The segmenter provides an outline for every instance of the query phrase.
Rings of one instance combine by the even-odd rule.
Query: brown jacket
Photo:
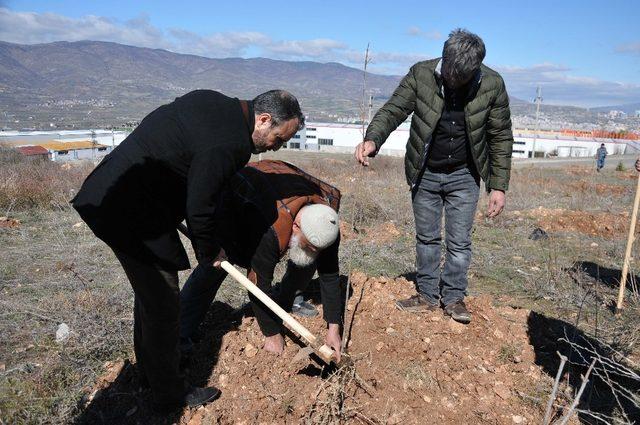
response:
[[[283,176],[287,175],[300,177],[304,179],[268,178],[277,196],[277,219],[271,226],[277,235],[281,257],[287,251],[294,221],[297,214],[301,208],[309,204],[326,204],[338,212],[340,204],[341,193],[338,189],[308,174],[290,163],[277,160],[265,160],[251,163],[247,165],[269,176],[279,175]],[[298,186],[300,190],[292,192],[291,185]]]

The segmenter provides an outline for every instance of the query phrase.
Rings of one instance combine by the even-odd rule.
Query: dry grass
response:
[[[67,423],[77,415],[80,398],[103,370],[104,362],[131,356],[132,294],[125,277],[113,254],[82,225],[74,226],[80,220],[67,203],[91,167],[87,165],[65,169],[56,164],[30,162],[0,150],[0,213],[21,220],[20,228],[0,229],[0,246],[4,247],[0,262],[0,339],[0,419],[5,423]],[[514,170],[506,213],[491,221],[478,215],[474,232],[474,254],[470,275],[470,293],[494,293],[496,301],[524,306],[573,323],[590,335],[596,334],[630,359],[638,360],[637,339],[640,334],[637,297],[630,291],[624,315],[616,321],[609,308],[616,295],[615,278],[604,280],[595,272],[575,267],[576,263],[593,263],[596,270],[619,270],[624,248],[624,234],[608,239],[578,233],[552,232],[549,241],[533,241],[527,238],[538,222],[528,214],[513,214],[541,207],[618,214],[629,209],[635,181],[607,168],[600,175],[584,167],[542,168],[519,167]],[[263,156],[285,158],[343,191],[342,218],[348,225],[340,256],[343,272],[356,267],[371,275],[399,276],[414,271],[414,228],[409,192],[405,182],[401,158],[376,158],[367,170],[355,165],[350,155],[310,154],[285,151]],[[244,292],[227,283],[218,298],[238,307],[247,299]],[[406,371],[407,386],[428,385],[428,376],[418,369]],[[64,321],[72,330],[69,340],[55,343],[56,327]],[[398,234],[381,244],[378,231],[391,223]],[[588,187],[624,186],[613,197]],[[587,190],[576,190],[576,181],[587,181]],[[483,193],[478,210],[485,210],[487,198]],[[512,353],[508,346],[504,351],[505,361],[511,361]]]
[[[0,147],[0,210],[6,215],[14,209],[19,210],[27,208],[64,209],[68,207],[68,202],[89,172],[93,167],[92,163],[84,162],[64,165],[40,159],[29,159],[12,149]]]

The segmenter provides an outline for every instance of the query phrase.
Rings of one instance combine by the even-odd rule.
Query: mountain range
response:
[[[27,45],[0,42],[0,126],[14,128],[59,128],[111,126],[139,120],[156,107],[194,89],[205,88],[217,90],[231,96],[249,99],[264,91],[275,88],[286,88],[298,97],[305,113],[310,121],[335,121],[339,119],[357,119],[361,114],[363,71],[337,63],[296,62],[259,58],[234,58],[218,59],[175,53],[164,50],[136,47],[109,42],[80,41]],[[367,96],[372,95],[374,111],[389,97],[402,77],[368,73],[367,78]],[[595,114],[583,108],[543,105],[542,111],[551,114],[564,110],[570,111],[567,115],[585,117]],[[511,98],[513,114],[530,115],[535,109],[532,103]],[[635,105],[628,110],[640,109],[640,105]]]
[[[336,63],[293,62],[259,58],[248,59],[238,58],[217,59],[174,53],[165,50],[135,47],[108,42],[83,41],[25,45],[0,42],[0,103],[12,115],[20,111],[38,115],[52,115],[63,110],[71,115],[91,112],[92,117],[109,118],[108,110],[118,112],[111,119],[126,118],[139,119],[159,105],[171,101],[177,96],[198,88],[214,89],[231,96],[249,99],[266,90],[277,88],[286,88],[298,97],[305,113],[315,120],[326,119],[333,115],[359,115],[359,106],[362,101],[363,71]],[[386,99],[398,84],[400,77],[367,74],[367,88],[376,99]]]

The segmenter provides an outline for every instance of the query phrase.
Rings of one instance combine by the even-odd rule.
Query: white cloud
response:
[[[271,44],[264,46],[266,51],[271,53],[275,56],[280,57],[291,57],[296,58],[303,57],[325,59],[333,57],[348,48],[346,44],[332,39],[313,39],[302,41],[298,40],[271,42]]]
[[[249,47],[256,46],[267,45],[271,43],[270,37],[258,32],[235,32],[215,33],[207,36],[203,36],[183,29],[172,28],[168,31],[172,38],[170,50],[182,53],[196,54],[201,56],[218,57],[241,56]]]
[[[628,53],[633,54],[640,55],[640,42],[634,42],[630,43],[623,44],[616,46],[615,51],[619,53]]]
[[[407,34],[414,37],[418,37],[425,38],[429,40],[440,40],[444,37],[440,32],[436,30],[424,31],[419,27],[415,26],[412,26],[407,29]]]
[[[180,28],[171,28],[165,31],[155,27],[145,15],[126,21],[120,21],[108,18],[90,15],[77,18],[73,18],[51,13],[16,12],[5,8],[0,8],[0,40],[17,43],[29,44],[59,41],[71,41],[88,40],[109,41],[142,47],[159,48],[181,53],[194,54],[209,57],[220,57],[243,56],[250,50],[264,56],[276,59],[297,60],[312,60],[324,62],[338,61],[351,66],[360,67],[364,59],[364,51],[356,51],[341,41],[323,38],[307,40],[275,40],[263,33],[248,31],[222,32],[203,35]],[[410,65],[427,57],[422,54],[415,53],[373,52],[372,68],[379,72],[404,74]]]
[[[153,25],[145,14],[126,21],[91,15],[75,18],[49,13],[19,12],[0,7],[0,40],[17,43],[29,44],[62,41],[94,40],[115,42],[135,46],[166,49],[171,51],[213,57],[245,56],[248,52],[275,59],[298,60],[311,60],[323,62],[338,62],[361,69],[364,59],[364,49],[356,50],[342,41],[324,38],[308,40],[275,40],[263,33],[248,31],[222,32],[203,35],[179,28],[163,30]],[[572,75],[570,67],[551,63],[543,63],[528,67],[502,66],[495,67],[504,77],[509,91],[512,96],[530,100],[534,95],[537,84],[542,86],[546,103],[567,104],[590,106],[637,102],[640,98],[640,86],[636,84],[614,82]],[[404,75],[413,63],[436,56],[438,51],[430,55],[418,52],[409,53],[376,51],[373,44],[369,71],[393,75]],[[418,27],[412,27],[406,32],[410,35],[435,40],[443,37],[437,31],[424,31]],[[622,53],[640,53],[640,42],[617,46],[616,50]]]
[[[164,31],[154,26],[145,14],[132,20],[122,21],[91,15],[76,18],[72,18],[52,13],[16,12],[5,8],[0,8],[0,40],[24,44],[46,43],[57,41],[75,41],[86,40],[109,41],[141,47],[160,48],[182,53],[194,54],[211,57],[241,56],[250,48],[257,48],[263,55],[276,58],[298,59],[302,58],[331,61],[344,55],[348,46],[342,42],[330,39],[294,40],[275,40],[263,33],[247,31],[223,32],[202,35],[180,28],[174,28]]]
[[[573,76],[569,67],[563,65],[548,63],[544,63],[528,67],[496,66],[495,68],[503,77],[510,95],[525,100],[532,100],[535,96],[535,90],[538,85],[542,87],[544,103],[553,104],[568,104],[587,107],[602,106],[636,102],[640,99],[640,85],[636,84],[607,81],[590,77]]]
[[[88,40],[111,41],[145,47],[167,47],[164,42],[162,32],[150,24],[148,17],[144,16],[128,21],[118,22],[108,18],[90,15],[77,19],[51,13],[15,12],[0,7],[0,39],[11,42],[29,44],[59,41],[71,41]]]

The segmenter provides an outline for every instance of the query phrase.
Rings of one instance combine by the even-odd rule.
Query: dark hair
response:
[[[304,128],[305,118],[301,111],[299,103],[295,96],[284,90],[271,90],[257,96],[253,101],[254,110],[256,114],[266,113],[271,114],[272,126],[277,126],[286,121],[296,118],[298,119],[298,130]]]
[[[444,44],[442,56],[442,75],[446,84],[453,88],[459,87],[466,83],[479,69],[486,54],[485,44],[479,36],[461,28],[457,28],[452,31]]]

